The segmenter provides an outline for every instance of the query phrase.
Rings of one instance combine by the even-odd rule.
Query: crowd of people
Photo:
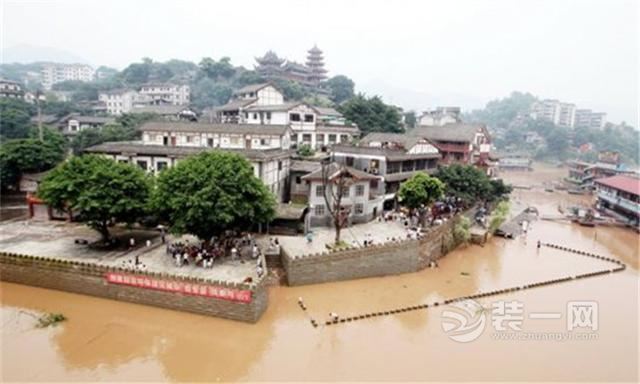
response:
[[[248,259],[260,259],[261,252],[253,236],[249,233],[245,233],[239,234],[233,231],[227,231],[223,235],[218,237],[214,236],[208,241],[201,241],[193,243],[188,240],[175,242],[167,244],[166,253],[172,257],[176,266],[179,267],[191,264],[205,268],[212,268],[215,261],[229,256],[232,260],[239,260],[243,263]]]

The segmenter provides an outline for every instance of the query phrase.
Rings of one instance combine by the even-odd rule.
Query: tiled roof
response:
[[[410,131],[411,135],[423,137],[433,141],[472,142],[477,132],[481,130],[486,132],[486,128],[482,125],[457,123],[451,123],[440,126],[419,126]]]
[[[342,116],[342,114],[335,109],[330,107],[325,107],[313,106],[313,107],[320,115],[335,116]]]
[[[288,125],[272,125],[250,124],[217,123],[175,122],[151,121],[144,124],[140,127],[139,131],[186,132],[213,133],[246,134],[269,135],[285,135],[290,129]]]
[[[321,167],[321,163],[316,161],[300,160],[293,160],[290,165],[290,172],[299,172],[310,173],[316,170]]]
[[[258,111],[288,111],[304,103],[300,102],[286,102],[281,104],[267,105],[253,105],[246,108],[245,110],[249,112]]]
[[[432,153],[410,154],[406,153],[404,150],[396,149],[375,147],[359,146],[337,144],[332,146],[332,152],[336,153],[359,154],[378,156],[386,157],[389,161],[420,159],[437,159],[441,157],[439,153]]]
[[[371,180],[380,179],[380,176],[373,175],[363,171],[358,170],[354,168],[346,166],[340,166],[336,163],[330,163],[326,172],[329,179],[332,179],[338,176],[339,170],[343,170],[356,179],[363,180]],[[302,177],[303,180],[323,180],[323,170],[321,166],[320,168],[313,172]]]
[[[71,116],[68,120],[74,119],[81,123],[98,124],[106,124],[115,122],[115,118],[111,117],[107,117],[87,116]]]
[[[372,142],[378,142],[383,143],[387,142],[392,143],[397,143],[403,146],[406,150],[410,149],[418,143],[422,138],[418,136],[414,136],[403,134],[398,133],[394,133],[372,132],[362,138],[360,142],[364,144],[368,144]]]
[[[227,104],[213,108],[214,111],[231,111],[246,107],[256,101],[257,101],[257,98],[252,98],[250,99],[237,99],[229,101]]]
[[[269,83],[262,83],[260,84],[253,84],[245,86],[233,92],[234,95],[247,93],[256,92],[268,86],[273,85]]]
[[[632,194],[636,195],[640,195],[640,179],[633,177],[621,175],[618,175],[609,177],[595,180],[595,183],[603,185]]]
[[[262,150],[231,149],[221,148],[199,147],[171,146],[156,145],[144,144],[138,140],[133,142],[107,142],[84,149],[86,153],[129,154],[176,157],[184,157],[207,151],[221,151],[237,153],[253,160],[263,160],[275,158],[288,157],[291,151],[278,149]]]
[[[132,108],[130,112],[133,113],[153,113],[163,115],[176,115],[184,110],[188,110],[187,106],[177,105],[146,105]]]

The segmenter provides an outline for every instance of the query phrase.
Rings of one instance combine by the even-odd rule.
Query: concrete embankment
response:
[[[223,281],[136,270],[68,260],[0,252],[0,280],[5,281],[135,303],[253,323],[257,322],[268,306],[268,295],[264,279],[250,284],[231,283]]]

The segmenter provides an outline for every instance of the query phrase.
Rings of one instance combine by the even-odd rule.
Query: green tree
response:
[[[172,168],[165,170],[158,176],[157,185],[151,200],[151,205],[154,211],[171,225],[173,231],[179,233],[191,233],[202,239],[207,239],[228,229],[248,230],[257,224],[270,222],[275,214],[275,199],[260,179],[255,176],[252,165],[243,157],[237,154],[218,151],[204,153],[185,159]]]
[[[338,104],[353,97],[355,84],[351,79],[343,75],[338,75],[328,79],[325,83],[328,88],[329,88],[331,96],[330,97],[332,101]]]
[[[303,144],[299,146],[297,150],[297,154],[303,157],[308,157],[312,156],[316,153],[315,152],[311,146],[312,145],[307,144]]]
[[[425,173],[418,173],[401,184],[398,192],[398,196],[401,204],[411,209],[417,209],[424,205],[427,206],[431,204],[442,196],[446,187],[439,179],[430,176]]]
[[[482,170],[470,165],[455,164],[448,166],[439,168],[435,176],[446,185],[446,193],[462,199],[467,204],[474,203],[481,200],[487,200],[492,189],[489,177]]]
[[[30,119],[35,113],[35,107],[32,105],[20,99],[8,98],[2,97],[0,100],[0,133],[3,138],[23,138],[28,136],[29,129],[31,124]]]
[[[499,200],[508,195],[512,192],[512,186],[504,184],[503,179],[491,179],[490,182],[490,191],[488,197],[488,201],[495,201]]]
[[[282,79],[275,79],[274,82],[275,86],[282,92],[285,99],[288,100],[296,100],[296,101],[304,99],[306,97],[310,96],[310,93],[298,83],[293,81]]]
[[[44,142],[39,141],[35,132],[31,133],[32,138],[10,140],[3,142],[0,146],[0,181],[3,189],[15,187],[19,181],[22,174],[46,171],[52,168],[64,159],[66,148],[66,143],[61,134],[53,130],[45,128],[43,136]]]
[[[109,226],[119,222],[132,223],[145,215],[145,209],[151,187],[151,179],[139,168],[130,164],[118,163],[111,159],[105,157],[92,155],[85,155],[72,158],[56,167],[44,178],[39,187],[38,196],[50,206],[60,210],[78,213],[77,220],[84,222],[91,228],[99,232],[105,244],[110,238]]]
[[[409,111],[405,113],[404,112],[404,117],[405,125],[410,129],[416,128],[417,120],[416,112],[414,111]]]
[[[70,146],[74,154],[78,155],[82,153],[86,148],[106,142],[115,141],[130,141],[138,138],[139,133],[134,129],[124,127],[119,124],[108,124],[101,128],[87,129],[82,130],[72,138]]]
[[[208,78],[216,80],[219,79],[229,79],[235,74],[236,70],[232,65],[229,57],[223,57],[217,62],[213,59],[208,57],[204,57],[199,64],[199,68]]]
[[[378,96],[368,98],[361,94],[358,95],[341,104],[338,108],[341,113],[350,121],[356,123],[364,135],[370,132],[403,132],[400,113],[398,108],[385,104]]]
[[[509,202],[503,201],[498,204],[492,213],[489,222],[489,232],[493,233],[505,222],[507,218],[509,213],[510,207]]]
[[[203,77],[194,84],[191,89],[191,104],[196,107],[202,109],[208,107],[222,105],[226,103],[231,97],[233,90],[228,84],[217,82],[207,77]]]

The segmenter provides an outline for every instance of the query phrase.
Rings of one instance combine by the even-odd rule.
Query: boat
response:
[[[578,195],[584,195],[585,193],[585,191],[584,190],[576,189],[569,189],[568,192],[569,194]]]

